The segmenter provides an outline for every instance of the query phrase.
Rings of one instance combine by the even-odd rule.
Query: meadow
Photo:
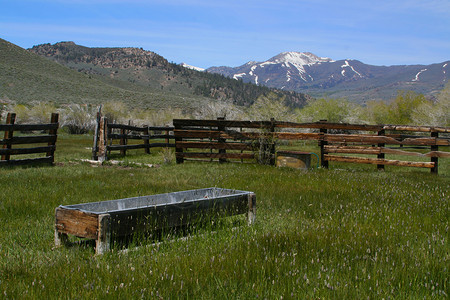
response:
[[[331,163],[329,170],[316,168],[307,171],[252,164],[227,164],[188,162],[181,165],[164,161],[168,152],[152,149],[151,156],[139,151],[130,151],[121,165],[92,166],[79,160],[91,158],[92,135],[62,135],[58,136],[55,167],[0,168],[0,297],[6,299],[83,299],[87,298],[154,299],[299,299],[322,298],[355,299],[408,299],[415,298],[436,299],[449,297],[449,237],[450,163],[448,159],[440,160],[439,175],[430,174],[429,170],[389,167],[383,172],[376,171],[375,166]],[[256,225],[250,226],[231,220],[192,229],[186,240],[173,233],[164,234],[158,244],[140,237],[127,247],[128,251],[118,248],[102,256],[95,256],[92,245],[81,243],[72,247],[54,248],[54,211],[56,206],[210,187],[214,186],[255,192],[257,197]],[[132,162],[152,163],[153,168],[139,166]],[[314,145],[304,144],[308,151],[315,151]]]

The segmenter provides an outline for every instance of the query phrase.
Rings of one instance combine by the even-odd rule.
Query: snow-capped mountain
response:
[[[183,63],[179,64],[183,67],[193,70],[199,71],[202,72],[206,70],[203,68],[193,66],[185,63]]]
[[[320,57],[308,52],[283,52],[263,62],[256,62],[252,61],[238,67],[211,67],[206,70],[211,73],[218,73],[236,79],[276,88],[306,93],[316,96],[345,97],[358,102],[374,99],[389,99],[395,96],[398,90],[411,90],[431,96],[442,88],[448,80],[449,61],[438,64],[429,65],[389,66],[378,66],[368,65],[356,60],[348,59],[337,61],[327,57]]]

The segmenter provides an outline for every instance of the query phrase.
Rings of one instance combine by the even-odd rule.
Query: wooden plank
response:
[[[150,146],[148,147],[153,148],[157,147],[166,148],[171,148],[176,147],[175,143],[152,143],[148,145]]]
[[[244,150],[253,151],[255,145],[251,144],[241,143],[233,143],[227,142],[229,143],[209,142],[176,142],[176,147],[187,149],[187,148],[208,149],[221,149],[240,150]]]
[[[53,146],[48,146],[29,148],[25,148],[5,149],[0,149],[0,154],[2,155],[9,154],[7,155],[27,154],[42,153],[54,150],[56,149],[56,146],[52,145]]]
[[[149,136],[147,135],[142,135],[124,134],[108,134],[108,139],[126,139],[143,140],[148,140],[149,138]]]
[[[0,144],[4,145],[10,143],[14,145],[15,144],[24,144],[43,143],[56,142],[58,136],[54,135],[45,135],[43,136],[27,136],[13,137],[9,139],[5,140],[6,139],[0,140]]]
[[[423,126],[419,126],[399,125],[382,125],[384,130],[401,131],[425,132],[433,132],[446,133],[450,133],[450,128],[446,127],[439,127]]]
[[[1,160],[0,162],[0,166],[4,166],[23,165],[42,164],[52,164],[53,162],[53,157],[49,156],[47,157],[38,158],[30,159],[8,160]]]
[[[352,143],[373,144],[377,144],[381,143],[385,144],[404,145],[417,145],[421,146],[440,145],[450,145],[450,141],[445,139],[433,138],[429,137],[417,138],[408,138],[401,141],[390,137],[384,136],[366,135],[334,134],[324,134],[324,141],[335,142]]]
[[[202,120],[180,119],[174,119],[172,124],[176,127],[187,127],[191,126],[204,127],[224,127],[245,128],[270,128],[272,124],[270,121],[250,121],[228,120]]]
[[[108,123],[108,127],[112,129],[117,129],[128,130],[132,131],[145,132],[147,128],[148,127],[141,127],[129,125],[121,124]]]
[[[174,137],[185,138],[189,139],[196,138],[215,139],[222,138],[236,140],[250,140],[270,137],[270,133],[263,133],[263,134],[256,132],[243,132],[241,133],[237,131],[228,130],[225,132],[210,130],[182,130],[174,129]]]
[[[103,254],[104,253],[110,250],[111,244],[111,216],[108,214],[102,214],[98,216],[98,220],[96,244],[96,248],[95,250],[97,255]]]
[[[343,156],[328,155],[328,154],[323,157],[328,161],[347,162],[352,163],[375,164],[392,165],[397,166],[412,167],[434,168],[434,163],[430,162],[414,162],[406,161],[392,160],[373,158],[353,157]]]
[[[450,133],[450,128],[446,127],[415,126],[403,125],[375,125],[359,124],[337,123],[320,122],[304,123],[300,123],[275,121],[273,125],[277,128],[306,128],[348,130],[369,131],[373,131],[377,132],[381,130],[400,131],[427,132],[432,132],[432,131],[444,133]],[[211,120],[196,120],[174,119],[173,122],[175,126],[183,127],[190,126],[216,127],[220,126],[229,127],[256,128],[270,128],[272,122],[268,121],[247,121],[227,120],[223,121]]]
[[[327,153],[339,153],[360,154],[373,154],[377,155],[381,153],[381,147],[374,147],[354,146],[341,146],[329,145],[325,145],[324,148]]]
[[[205,130],[192,131],[190,130],[183,130],[175,129],[174,132],[175,137],[178,138],[215,138],[215,139],[219,137],[221,133],[217,131]]]
[[[139,149],[143,149],[147,147],[145,144],[135,144],[133,145],[107,145],[107,151],[116,151],[121,150],[119,151],[126,150]]]
[[[16,131],[40,131],[56,129],[59,127],[59,123],[51,123],[47,124],[0,124],[0,131],[11,131],[9,130]]]
[[[252,153],[205,153],[184,152],[182,153],[176,153],[177,158],[178,156],[184,158],[209,158],[213,159],[218,158],[223,158],[228,159],[226,158],[235,159],[254,159],[255,155]]]
[[[174,135],[161,134],[155,135],[143,135],[123,134],[109,134],[108,137],[108,139],[130,139],[141,140],[160,139],[174,139]]]
[[[150,131],[172,131],[176,128],[172,127],[168,126],[169,127],[153,126],[149,126],[148,129]]]
[[[75,210],[58,207],[55,212],[55,226],[57,231],[61,233],[70,234],[80,237],[91,239],[97,239],[98,235],[98,215],[96,214]]]
[[[301,123],[285,122],[275,121],[275,128],[301,128],[328,129],[347,130],[370,131],[379,131],[384,127],[381,125],[372,125],[358,124],[336,123],[321,122],[305,123]]]
[[[321,137],[320,133],[299,133],[281,132],[275,132],[274,134],[274,138],[282,140],[317,140]]]
[[[438,151],[433,151],[423,154],[423,156],[431,157],[446,158],[450,158],[450,152]]]
[[[381,147],[375,147],[353,146],[343,146],[329,145],[325,147],[325,148],[328,153],[337,153],[360,154],[381,154],[379,153],[390,154],[401,155],[423,157],[450,157],[450,152],[438,151],[433,151],[426,153],[422,153],[389,148]]]
[[[175,138],[174,135],[166,134],[160,134],[156,135],[151,135],[150,134],[149,139],[173,139]]]

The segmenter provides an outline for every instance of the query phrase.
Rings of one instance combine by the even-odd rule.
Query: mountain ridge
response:
[[[395,97],[398,90],[411,90],[425,95],[432,98],[437,92],[443,88],[448,79],[448,69],[450,65],[450,61],[428,65],[407,65],[379,66],[369,65],[357,60],[349,59],[336,60],[326,57],[319,57],[309,52],[283,52],[263,62],[249,62],[237,67],[230,67],[224,66],[207,68],[207,72],[216,73],[232,78],[280,89],[306,93],[316,97],[330,96],[337,98],[344,97],[356,102],[378,99],[387,100]]]
[[[141,86],[162,91],[176,92],[185,95],[191,95],[204,97],[222,101],[228,101],[238,105],[250,106],[260,96],[272,92],[285,99],[287,105],[295,107],[304,106],[310,97],[304,94],[256,85],[230,79],[220,74],[214,74],[206,72],[200,72],[189,67],[171,63],[163,57],[151,51],[130,47],[92,48],[78,45],[73,42],[61,42],[53,44],[41,44],[28,49],[31,52],[47,58],[75,70],[89,74],[94,74],[117,80],[128,81]]]

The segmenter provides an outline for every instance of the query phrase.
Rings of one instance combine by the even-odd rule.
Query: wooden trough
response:
[[[153,195],[106,201],[63,206],[57,207],[55,213],[55,246],[61,246],[67,243],[68,234],[83,238],[96,240],[96,253],[100,254],[111,249],[111,244],[115,239],[132,235],[136,233],[146,233],[158,230],[196,223],[208,218],[235,215],[247,213],[248,223],[252,224],[255,219],[256,207],[256,197],[253,192],[216,188],[201,189]]]

